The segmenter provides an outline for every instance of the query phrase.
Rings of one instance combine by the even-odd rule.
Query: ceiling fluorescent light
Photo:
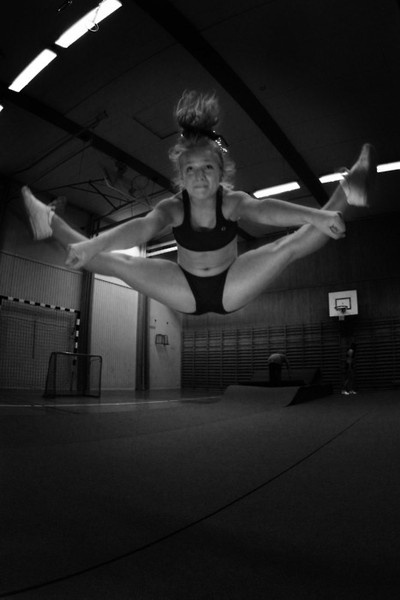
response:
[[[387,163],[383,164],[377,166],[377,169],[378,173],[383,172],[387,172],[396,170],[400,170],[400,161],[396,161],[396,162]]]
[[[45,49],[22,71],[12,83],[9,87],[9,89],[18,92],[20,91],[58,55],[51,50]]]
[[[177,247],[176,245],[172,245],[174,246],[167,247],[163,249],[151,251],[147,251],[146,254],[147,257],[151,257],[164,254],[171,253],[177,251]]]
[[[136,257],[140,256],[140,251],[139,247],[136,246],[128,249],[117,250],[113,250],[110,252],[117,254],[123,254],[131,256]]]
[[[0,113],[2,111],[4,107],[2,107],[4,106],[0,104]]]
[[[102,0],[97,7],[85,15],[67,30],[56,40],[55,44],[64,48],[67,48],[78,39],[90,30],[96,30],[96,25],[123,5],[119,0]]]
[[[255,191],[253,195],[257,198],[262,198],[271,196],[286,192],[295,190],[301,188],[297,182],[290,182],[286,184],[278,185],[267,188],[262,189]]]
[[[155,244],[148,245],[146,248],[146,257],[150,257],[163,254],[170,253],[177,251],[177,246],[175,241],[171,239],[171,241]]]
[[[297,182],[291,182],[291,183],[269,187],[255,191],[253,194],[256,198],[263,198],[298,189],[301,188]],[[377,165],[377,172],[379,173],[400,170],[400,161],[396,161],[394,162]],[[319,178],[319,181],[324,184],[333,182],[337,182],[343,179],[343,174],[339,172],[328,174]]]
[[[400,161],[388,163],[377,165],[377,172],[379,173],[392,171],[396,170],[400,170]],[[324,184],[325,183],[335,182],[339,181],[343,179],[343,175],[340,173],[332,173],[319,178],[319,181]]]
[[[335,182],[339,181],[343,179],[343,175],[340,173],[333,173],[331,174],[330,174],[320,177],[319,180],[322,183],[326,183]]]

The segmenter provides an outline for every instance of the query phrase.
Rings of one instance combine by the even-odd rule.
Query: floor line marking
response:
[[[207,396],[205,397],[193,397],[165,400],[143,400],[128,402],[101,402],[97,404],[95,403],[41,403],[19,404],[8,404],[0,403],[0,408],[55,408],[60,407],[64,408],[69,407],[92,407],[99,408],[109,406],[130,406],[143,404],[164,403],[176,403],[184,401],[203,400],[218,399],[223,396]]]

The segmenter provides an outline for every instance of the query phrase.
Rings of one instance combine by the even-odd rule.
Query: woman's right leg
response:
[[[185,313],[193,313],[196,309],[196,301],[183,273],[178,265],[168,260],[133,257],[125,254],[105,252],[99,254],[84,266],[85,270],[103,275],[116,277],[122,280],[134,289],[166,305],[175,310]],[[88,238],[74,229],[70,225],[33,196],[28,188],[23,188],[23,193],[26,208],[36,240],[52,236],[66,251],[70,244],[87,240]],[[42,225],[37,225],[41,221]]]
[[[134,257],[121,253],[104,252],[99,254],[85,265],[85,270],[104,275],[116,277],[122,280],[134,289],[166,305],[175,310],[186,313],[193,313],[196,309],[196,303],[191,290],[182,271],[177,264],[167,260],[157,259],[150,259],[142,257]],[[51,225],[53,232],[53,236],[66,250],[69,244],[86,240],[86,237],[73,229],[62,219],[54,214]]]

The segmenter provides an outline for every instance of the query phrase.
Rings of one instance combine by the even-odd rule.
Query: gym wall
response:
[[[15,302],[7,304],[7,312],[0,307],[0,326],[2,330],[1,339],[0,387],[44,390],[46,366],[52,351],[72,351],[74,346],[71,342],[71,329],[74,325],[67,321],[65,309],[72,309],[79,314],[81,306],[82,273],[66,268],[64,264],[65,253],[55,242],[45,241],[39,243],[33,242],[25,225],[14,210],[9,209],[4,213],[1,226],[0,277],[0,296],[15,298]],[[103,389],[135,389],[136,356],[135,351],[137,293],[117,281],[94,280],[92,315],[92,338],[89,343],[91,353],[104,355],[102,385]],[[74,227],[85,228],[87,216],[80,211],[74,211],[69,207],[66,218]],[[18,372],[20,376],[11,380],[7,373]]]

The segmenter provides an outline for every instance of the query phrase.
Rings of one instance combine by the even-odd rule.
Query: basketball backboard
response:
[[[329,305],[329,317],[338,317],[344,314],[345,316],[354,315],[358,315],[358,309],[357,290],[345,290],[347,291],[330,292],[328,293]]]

